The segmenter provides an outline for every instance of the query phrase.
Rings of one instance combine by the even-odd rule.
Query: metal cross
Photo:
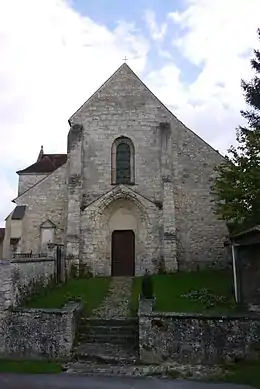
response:
[[[128,59],[125,55],[125,58],[123,58],[123,62],[124,60],[126,62]]]

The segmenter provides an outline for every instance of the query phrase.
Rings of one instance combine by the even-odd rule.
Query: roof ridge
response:
[[[109,78],[107,78],[105,82],[103,82],[101,86],[93,93],[91,95],[75,112],[71,115],[68,121],[70,126],[71,126],[72,120],[74,116],[78,113],[85,104],[89,103],[100,90],[116,75],[120,70],[124,68],[124,67],[128,69],[133,73],[135,74],[131,68],[126,63],[122,63],[119,68],[115,71],[113,73]]]
[[[65,154],[43,154],[40,160],[37,161],[23,169],[19,170],[16,172],[18,175],[22,173],[35,173],[42,174],[46,173],[47,174],[52,172],[65,163],[66,163],[67,159],[67,153]]]
[[[68,121],[71,126],[72,124],[72,120],[85,104],[87,104],[91,102],[94,96],[96,96],[107,83],[109,83],[112,78],[123,68],[125,68],[131,71],[131,72],[139,81],[146,89],[151,95],[155,101],[159,102],[160,104],[165,110],[168,115],[182,125],[185,129],[191,133],[213,151],[221,157],[224,158],[224,156],[210,144],[194,131],[185,125],[159,98],[151,90],[139,76],[130,68],[128,64],[124,63],[123,63],[92,95],[80,106],[70,118]]]

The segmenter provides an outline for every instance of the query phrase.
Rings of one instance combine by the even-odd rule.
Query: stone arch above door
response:
[[[104,214],[110,211],[117,203],[117,201],[125,201],[125,204],[129,203],[132,207],[135,207],[138,212],[139,216],[143,221],[148,222],[148,215],[145,206],[139,198],[142,197],[136,193],[123,185],[117,187],[113,190],[109,192],[100,199],[98,201],[98,210],[99,214]]]
[[[160,255],[160,237],[159,232],[160,212],[153,202],[123,184],[114,188],[91,203],[83,210],[81,217],[82,245],[82,256],[88,263],[94,274],[107,275],[111,275],[111,249],[112,235],[113,231],[133,231],[135,238],[135,275],[143,275],[146,269],[154,271]]]

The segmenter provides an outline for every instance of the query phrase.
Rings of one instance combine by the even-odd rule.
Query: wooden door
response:
[[[111,270],[112,276],[134,276],[135,270],[135,233],[131,230],[117,230],[112,232],[112,268]]]

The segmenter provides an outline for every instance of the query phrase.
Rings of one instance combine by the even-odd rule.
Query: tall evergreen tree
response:
[[[247,127],[240,126],[237,130],[236,137],[238,143],[237,147],[231,146],[228,151],[229,155],[225,157],[224,162],[216,168],[217,174],[212,190],[216,204],[216,213],[220,219],[225,220],[233,233],[260,223],[260,50],[254,50],[254,57],[251,61],[251,65],[255,74],[250,82],[242,81],[241,86],[249,109],[241,112],[242,116],[246,119],[248,123]],[[260,42],[260,29],[258,29],[258,37]]]

